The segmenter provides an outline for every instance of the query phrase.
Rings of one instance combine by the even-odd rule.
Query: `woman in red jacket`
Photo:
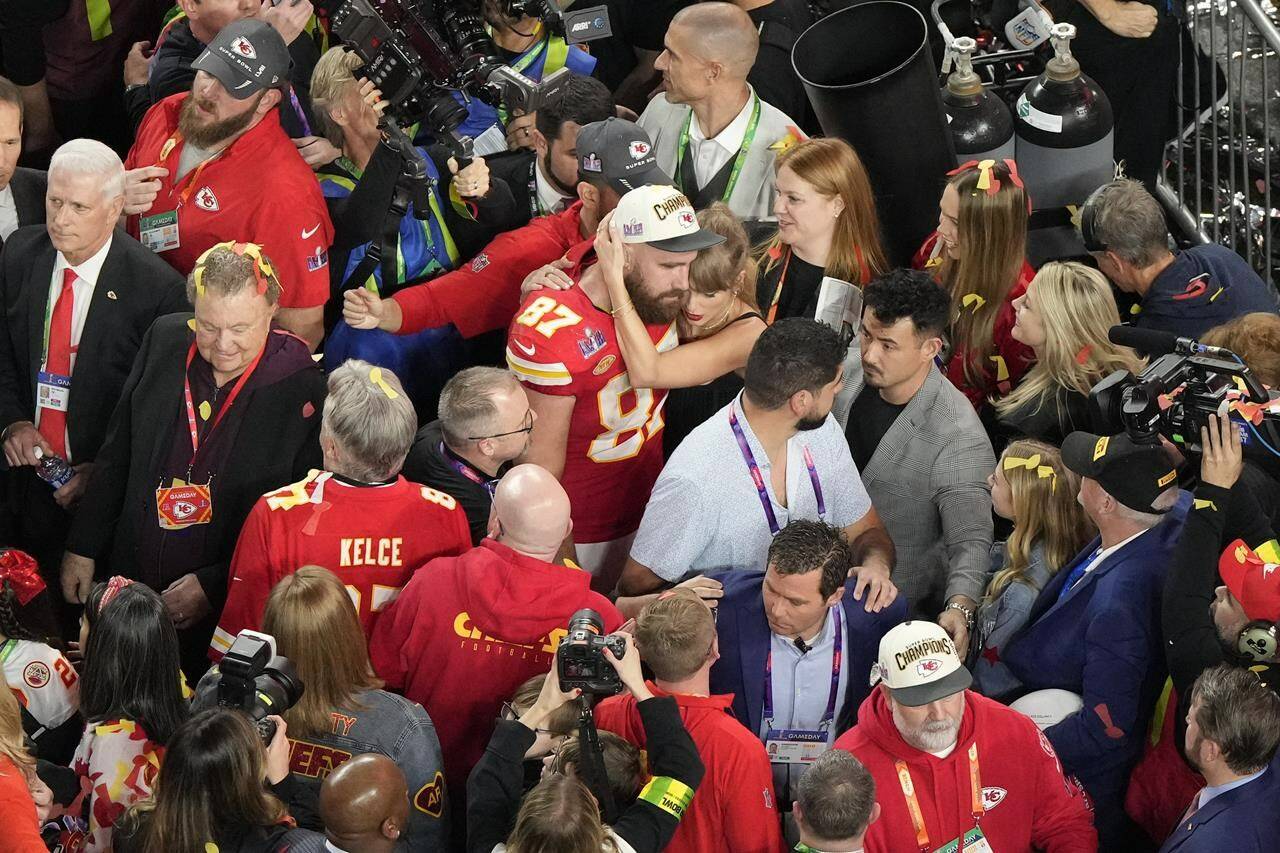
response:
[[[46,810],[50,801],[49,791],[36,776],[35,761],[25,750],[23,725],[17,700],[11,690],[0,688],[0,827],[3,827],[5,838],[3,849],[12,853],[45,853],[46,849],[39,832],[40,820],[34,795],[38,794]]]
[[[988,398],[1000,397],[1012,390],[1035,359],[1033,350],[1010,335],[1016,319],[1012,302],[1023,294],[1035,271],[1025,261],[1025,251],[1029,202],[1013,160],[969,162],[952,172],[941,198],[938,230],[925,241],[913,260],[913,267],[931,271],[952,296],[954,318],[950,330],[950,354],[946,369],[949,378],[980,411]]]

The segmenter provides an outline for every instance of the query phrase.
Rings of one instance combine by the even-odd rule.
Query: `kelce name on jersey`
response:
[[[341,538],[341,567],[375,566],[382,567],[402,567],[401,549],[403,540],[399,537],[392,538]]]

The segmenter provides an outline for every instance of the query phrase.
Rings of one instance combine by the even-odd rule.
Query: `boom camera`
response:
[[[241,710],[252,719],[264,744],[269,744],[276,731],[275,723],[265,717],[282,714],[296,703],[304,693],[304,686],[289,659],[276,654],[274,637],[251,630],[242,630],[218,665],[214,691],[208,694],[202,693],[197,698],[195,710],[203,710],[209,707],[226,707]]]
[[[607,648],[620,660],[626,653],[626,639],[619,636],[602,636],[604,621],[598,612],[585,608],[574,612],[568,624],[568,633],[559,644],[556,654],[557,672],[561,690],[567,692],[576,688],[587,694],[608,696],[619,693],[623,687],[619,674],[602,653]]]

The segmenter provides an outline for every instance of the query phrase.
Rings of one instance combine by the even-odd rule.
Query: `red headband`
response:
[[[24,606],[47,587],[39,574],[37,562],[29,555],[17,549],[11,549],[0,555],[0,582],[7,582],[12,590],[19,604]]]
[[[110,578],[107,582],[107,586],[99,603],[97,612],[100,616],[107,606],[119,593],[123,589],[135,583],[133,580],[116,575]]]

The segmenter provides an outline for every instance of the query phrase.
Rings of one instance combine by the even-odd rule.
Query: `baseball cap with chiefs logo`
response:
[[[972,677],[959,659],[954,644],[945,631],[935,623],[917,620],[901,623],[885,634],[880,642],[878,660],[872,667],[871,684],[881,683],[890,690],[895,701],[908,706],[921,706],[961,692],[971,685]]]
[[[724,242],[724,236],[700,228],[693,208],[688,199],[679,190],[669,186],[648,185],[636,188],[626,193],[621,199],[613,214],[613,221],[617,227],[623,243],[632,244],[644,243],[666,252],[688,252],[710,248]]]
[[[1079,476],[1095,480],[1106,492],[1126,507],[1144,513],[1162,513],[1152,503],[1169,488],[1177,484],[1177,473],[1173,462],[1161,443],[1136,443],[1128,435],[1102,436],[1080,431],[1071,433],[1063,442],[1061,454],[1064,464]]]
[[[1220,557],[1219,572],[1226,586],[1241,605],[1247,617],[1251,620],[1280,621],[1280,565],[1263,557],[1259,551],[1271,558],[1275,558],[1274,542],[1268,543],[1257,551],[1251,548],[1241,539],[1237,539],[1226,548]]]
[[[202,70],[216,78],[234,99],[244,100],[264,89],[287,86],[291,60],[287,47],[275,29],[265,22],[254,19],[241,19],[225,26],[192,64],[193,69]]]

